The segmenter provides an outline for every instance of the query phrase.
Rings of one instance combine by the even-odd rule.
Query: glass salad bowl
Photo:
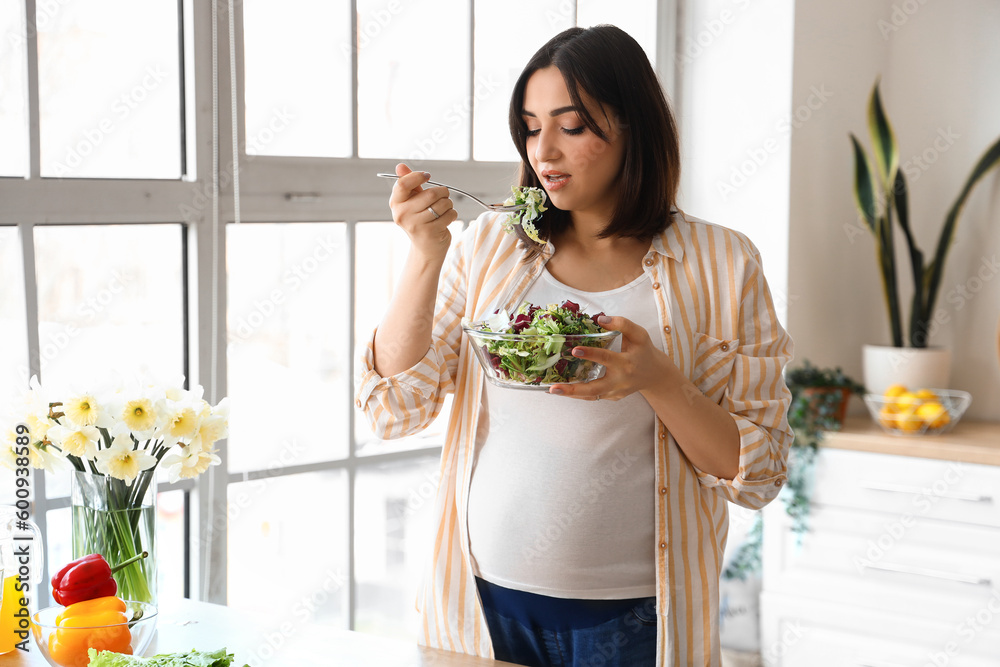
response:
[[[574,357],[571,350],[577,346],[607,348],[621,335],[621,331],[605,331],[596,333],[574,334],[502,333],[481,330],[481,322],[462,325],[470,340],[474,351],[490,382],[497,386],[520,389],[546,389],[556,384],[567,384],[588,382],[603,376],[604,366],[595,362]]]
[[[88,648],[99,650],[109,649],[118,652],[128,652],[136,656],[141,655],[151,643],[156,626],[157,608],[145,602],[125,601],[127,622],[102,625],[71,627],[57,625],[57,616],[66,611],[67,607],[57,605],[44,608],[33,614],[30,621],[31,630],[40,653],[51,667],[86,667],[89,663]],[[129,651],[122,650],[127,643]]]

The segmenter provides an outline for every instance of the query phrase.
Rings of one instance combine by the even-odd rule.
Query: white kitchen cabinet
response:
[[[761,602],[762,655],[765,665],[787,667],[853,666],[860,667],[997,667],[1000,663],[1000,466],[836,448],[837,438],[830,437],[833,444],[818,453],[808,532],[801,540],[791,530],[791,523],[780,500],[764,510],[763,575]],[[868,433],[871,442],[887,438],[885,452],[911,441]],[[1000,450],[1000,425],[995,425],[995,440],[988,429],[984,447]],[[937,436],[943,457],[948,455],[948,436]]]

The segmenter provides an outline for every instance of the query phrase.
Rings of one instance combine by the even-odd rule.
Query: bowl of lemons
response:
[[[967,392],[956,390],[924,388],[912,390],[905,386],[897,384],[891,386],[882,394],[866,394],[863,399],[873,419],[888,433],[899,435],[914,435],[939,434],[947,432],[957,424],[971,402],[971,395]]]

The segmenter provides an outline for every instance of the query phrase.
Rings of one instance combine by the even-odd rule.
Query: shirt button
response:
[[[662,494],[666,494],[667,493],[667,489],[666,487],[662,487],[660,490],[661,495]]]
[[[666,549],[667,545],[665,542],[661,542],[659,546],[660,546],[661,549]]]
[[[777,487],[781,487],[783,484],[783,480],[781,479],[779,479],[774,482],[774,486]]]
[[[658,290],[660,288],[660,284],[658,282],[654,282],[652,286],[654,290]]]
[[[666,439],[667,435],[667,433],[666,431],[662,431],[660,434],[660,438],[662,439]]]
[[[361,408],[362,405],[360,399],[356,399],[355,404],[357,408]]]
[[[669,334],[671,331],[671,327],[668,325],[667,325],[663,328],[665,333]]]
[[[724,343],[722,343],[720,347],[720,348],[723,352],[728,351],[729,347],[728,344]]]
[[[644,262],[645,266],[649,267],[653,266],[654,262],[655,261],[651,258],[647,258]]]

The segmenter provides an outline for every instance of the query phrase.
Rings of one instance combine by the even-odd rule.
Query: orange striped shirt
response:
[[[660,322],[658,334],[669,357],[704,393],[729,411],[738,426],[741,440],[739,472],[734,480],[721,479],[694,468],[660,420],[655,441],[658,665],[719,665],[719,580],[728,527],[727,501],[758,510],[776,497],[785,479],[787,451],[793,437],[786,420],[790,397],[781,373],[791,356],[793,344],[777,318],[756,247],[741,233],[682,215],[653,241],[642,270],[654,285]],[[433,509],[436,525],[432,559],[418,595],[424,645],[486,657],[494,656],[470,561],[467,509],[478,421],[485,376],[461,330],[461,318],[482,319],[498,307],[515,308],[554,250],[551,244],[532,263],[524,263],[515,239],[486,213],[468,228],[451,251],[441,277],[431,348],[413,368],[392,377],[381,378],[374,370],[374,334],[360,354],[355,397],[374,432],[381,438],[401,437],[422,430],[440,413],[447,392],[456,393],[442,453],[439,486]]]

